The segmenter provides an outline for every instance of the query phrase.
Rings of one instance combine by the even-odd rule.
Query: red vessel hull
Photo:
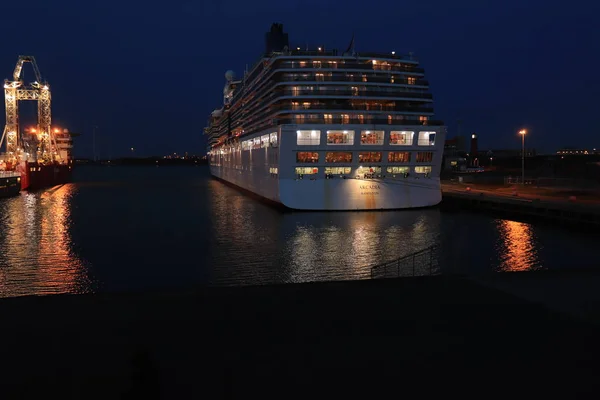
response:
[[[72,169],[72,165],[58,164],[51,164],[43,165],[36,163],[26,163],[25,171],[21,171],[22,175],[21,184],[21,190],[34,190],[41,189],[67,183],[71,181]]]

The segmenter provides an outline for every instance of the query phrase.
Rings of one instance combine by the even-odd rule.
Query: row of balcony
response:
[[[285,116],[274,119],[278,125],[285,124],[337,124],[348,125],[353,124],[366,125],[381,125],[430,126],[442,126],[444,121],[438,120],[426,120],[404,119],[401,120],[384,118],[351,118],[347,117],[317,118],[300,118]]]
[[[375,112],[383,111],[421,113],[426,114],[435,112],[434,111],[433,107],[421,105],[414,105],[398,104],[391,106],[387,105],[375,106],[371,105],[367,107],[363,104],[333,104],[311,103],[306,105],[302,104],[294,104],[287,102],[283,104],[277,104],[268,108],[272,110],[335,110],[352,111]]]
[[[290,88],[285,86],[280,89],[277,89],[271,93],[270,97],[291,96],[359,96],[395,98],[405,98],[428,99],[432,99],[433,97],[431,93],[408,92],[399,90],[395,91],[383,91],[379,90],[342,87],[334,89],[322,89],[317,86],[315,89],[302,89]]]
[[[327,50],[323,48],[319,50],[302,50],[301,47],[297,47],[281,52],[275,52],[274,54],[278,55],[299,56],[329,56],[338,57],[344,53],[340,53],[337,49]],[[361,52],[356,54],[352,57],[375,58],[410,61],[417,61],[413,55],[409,55],[395,54],[395,52],[390,53],[372,52]],[[265,54],[264,57],[270,57],[272,54]]]
[[[292,68],[296,69],[311,68],[317,68],[325,70],[340,69],[374,71],[384,71],[403,72],[424,74],[424,68],[410,65],[396,65],[374,64],[370,62],[363,63],[344,61],[333,62],[324,60],[312,60],[300,61],[282,61],[276,62],[273,68]]]
[[[282,86],[272,92],[264,98],[259,98],[251,105],[247,105],[242,109],[235,110],[231,116],[236,119],[241,111],[246,115],[251,114],[257,114],[261,112],[278,99],[285,96],[294,97],[298,97],[298,101],[305,100],[311,100],[319,96],[327,96],[332,98],[341,97],[350,97],[355,98],[367,97],[387,99],[394,98],[404,98],[417,100],[421,99],[426,100],[432,100],[432,93],[427,93],[396,91],[392,92],[376,90],[362,90],[355,88],[342,87],[334,89],[321,89],[317,87],[314,90],[290,88],[286,86]],[[400,108],[395,111],[399,111],[419,112],[422,107],[427,114],[433,112],[432,108],[420,105],[414,111]],[[349,108],[338,108],[346,110],[359,110],[370,111],[363,108],[356,108],[350,105]],[[337,105],[333,107],[324,109],[336,109]],[[316,110],[321,108],[312,108]],[[306,96],[302,98],[299,96]]]
[[[417,79],[410,77],[395,77],[385,76],[367,76],[363,77],[362,75],[353,76],[343,75],[335,75],[329,76],[325,75],[321,76],[316,76],[313,74],[306,76],[289,76],[289,73],[277,73],[274,80],[281,82],[303,82],[307,81],[314,82],[335,82],[364,83],[376,83],[399,84],[421,86],[428,86],[429,84],[428,80],[422,79]]]

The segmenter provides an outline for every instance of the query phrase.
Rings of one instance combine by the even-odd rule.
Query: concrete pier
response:
[[[586,193],[578,196],[567,191],[559,192],[533,187],[502,187],[486,185],[451,184],[445,183],[443,187],[443,197],[442,206],[448,209],[455,209],[484,210],[511,216],[538,219],[568,225],[573,227],[592,228],[600,226],[600,198],[593,194]]]

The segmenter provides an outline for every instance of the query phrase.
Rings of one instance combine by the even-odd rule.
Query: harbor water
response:
[[[371,267],[436,244],[440,245],[439,263],[443,271],[467,273],[586,267],[595,265],[597,235],[577,233],[548,225],[538,225],[464,212],[446,212],[438,208],[398,211],[362,212],[292,212],[274,208],[211,178],[207,167],[114,167],[87,166],[75,168],[74,182],[45,190],[0,200],[0,297],[35,295],[184,288],[200,285],[246,285],[368,278]]]

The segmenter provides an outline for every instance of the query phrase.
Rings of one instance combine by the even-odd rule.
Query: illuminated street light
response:
[[[525,136],[527,132],[525,129],[521,129],[519,132],[519,133],[522,137],[522,183],[524,186],[525,174],[524,164],[525,162],[525,146],[524,142]]]

